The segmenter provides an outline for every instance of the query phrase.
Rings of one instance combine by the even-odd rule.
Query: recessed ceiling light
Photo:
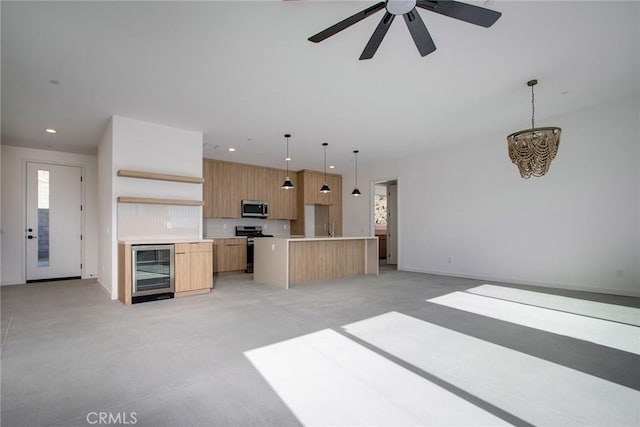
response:
[[[236,150],[235,148],[231,147],[227,149],[229,150],[227,151],[231,152],[235,152]]]
[[[54,134],[58,132],[54,129],[52,128],[48,128],[44,130],[46,131],[45,132],[52,134]]]
[[[334,165],[330,165],[329,167],[330,169],[334,169],[336,167]]]
[[[291,161],[291,157],[287,157],[286,156],[285,161],[289,162],[287,161]]]

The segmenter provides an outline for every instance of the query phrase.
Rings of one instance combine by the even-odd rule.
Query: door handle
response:
[[[29,235],[28,234],[27,239],[37,239],[38,236],[35,236]]]

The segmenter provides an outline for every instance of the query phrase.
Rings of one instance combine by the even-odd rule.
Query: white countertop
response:
[[[169,238],[142,238],[140,239],[130,239],[118,240],[118,243],[137,245],[138,244],[164,244],[187,243],[200,243],[209,242],[213,241],[207,238],[203,239],[191,239]]]
[[[246,238],[246,236],[232,236],[227,235],[223,236],[205,236],[206,239],[229,239],[242,238]]]

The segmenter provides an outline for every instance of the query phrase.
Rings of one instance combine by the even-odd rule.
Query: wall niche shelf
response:
[[[153,198],[137,197],[119,196],[117,199],[118,203],[126,203],[149,204],[174,205],[187,206],[203,206],[205,201],[199,200],[170,199]]]
[[[185,183],[202,184],[204,183],[204,179],[200,177],[195,177],[176,175],[165,174],[141,171],[127,170],[121,169],[117,171],[117,176],[133,178],[156,180],[179,182]]]

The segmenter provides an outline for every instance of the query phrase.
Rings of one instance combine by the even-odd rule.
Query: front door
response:
[[[65,278],[80,278],[82,269],[81,263],[82,201],[82,176],[80,167],[27,162],[27,204],[25,238],[26,238],[27,282]]]

